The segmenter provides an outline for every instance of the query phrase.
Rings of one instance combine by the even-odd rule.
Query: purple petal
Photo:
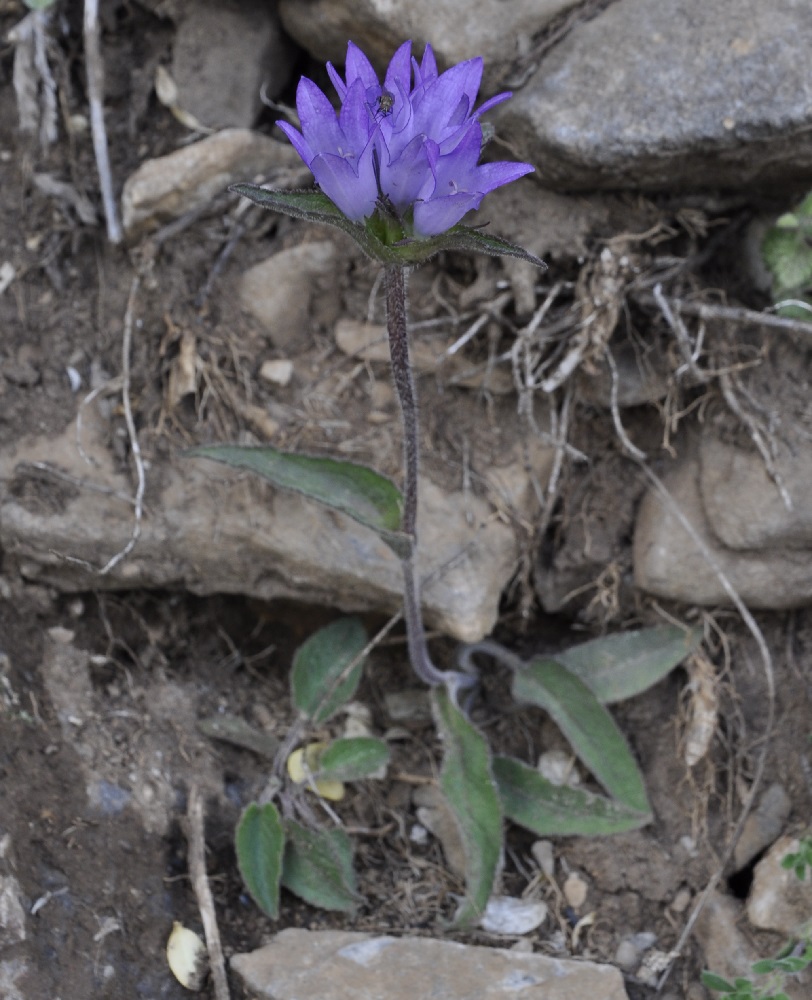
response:
[[[467,96],[463,94],[457,107],[448,120],[447,127],[457,127],[464,123],[468,116],[471,105]]]
[[[474,59],[450,68],[440,76],[426,89],[415,115],[415,131],[423,131],[435,138],[440,137],[451,116],[456,110],[463,96],[469,97],[469,106],[473,106],[476,95],[469,92],[468,88],[481,77],[482,67],[482,59]]]
[[[420,68],[422,80],[425,83],[433,82],[438,76],[438,68],[431,44],[427,44],[425,48],[423,57]]]
[[[396,159],[381,164],[381,186],[384,193],[388,196],[399,211],[403,212],[415,202],[427,180],[432,178],[428,158],[427,142],[420,136],[415,136]]]
[[[314,150],[334,152],[338,150],[342,137],[335,110],[317,85],[306,77],[302,77],[297,88],[296,104],[304,137]]]
[[[369,176],[362,180],[347,160],[340,156],[327,153],[317,155],[310,165],[317,182],[322,190],[349,219],[359,222],[374,211],[377,198],[377,190],[371,165],[371,157],[367,157],[370,168],[365,167],[363,173]]]
[[[512,182],[529,173],[534,172],[535,168],[531,164],[518,162],[501,161],[501,162],[486,163],[478,167],[476,171],[476,189],[484,194],[500,186]]]
[[[460,192],[455,194],[416,203],[414,209],[414,228],[417,235],[424,237],[436,235],[445,231],[459,222],[468,211],[478,208],[484,195],[477,193]]]
[[[474,117],[478,117],[487,112],[497,105],[502,103],[512,97],[512,92],[503,92],[489,99],[474,113]]]
[[[378,76],[365,54],[350,40],[348,44],[345,69],[347,86],[348,88],[355,79],[361,79],[366,88],[379,85]]]
[[[276,122],[279,127],[286,135],[306,165],[309,166],[315,155],[312,149],[299,131],[287,122],[281,120]]]
[[[343,80],[335,69],[331,62],[328,61],[326,65],[326,69],[340,100],[344,101],[347,91],[347,87]]]
[[[349,88],[339,114],[339,124],[343,133],[344,141],[341,151],[344,155],[351,154],[350,158],[354,160],[365,147],[374,126],[371,118],[366,95],[366,89],[360,79],[356,78]]]
[[[410,90],[411,78],[411,41],[406,41],[397,49],[390,62],[385,75],[384,87],[392,93],[404,90],[407,94]]]

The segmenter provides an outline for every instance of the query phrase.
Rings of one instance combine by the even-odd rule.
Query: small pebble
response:
[[[671,904],[671,910],[676,913],[681,913],[685,911],[691,902],[692,895],[689,889],[685,888],[681,888],[676,894]]]
[[[260,369],[259,376],[263,381],[285,387],[290,383],[293,373],[293,362],[287,359],[281,359],[279,360],[268,360],[263,363]]]
[[[537,768],[540,774],[554,785],[559,786],[566,785],[572,787],[580,785],[581,781],[573,757],[568,753],[558,750],[550,750],[542,754],[538,759]]]

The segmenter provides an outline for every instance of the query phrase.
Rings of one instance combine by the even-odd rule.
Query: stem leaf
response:
[[[286,453],[268,446],[215,445],[193,448],[186,452],[186,456],[207,458],[233,467],[250,469],[277,487],[299,493],[344,513],[383,536],[399,532],[402,502],[400,492],[390,480],[365,466],[329,458]]]
[[[648,816],[651,812],[642,777],[623,735],[611,716],[584,682],[555,660],[538,658],[529,662],[525,668],[513,674],[512,693],[517,701],[535,705],[547,711],[571,744],[575,753],[589,769],[609,794],[634,811]]]
[[[454,925],[458,927],[469,925],[482,916],[492,890],[502,847],[502,810],[492,774],[490,751],[486,740],[457,707],[445,688],[432,692],[433,711],[444,749],[440,787],[456,820],[462,839],[466,863],[466,897],[455,916]]]
[[[260,908],[273,919],[278,918],[279,904],[279,891],[285,835],[279,814],[272,802],[262,806],[252,802],[244,811],[236,828],[235,843],[238,866],[243,880],[250,894]]]
[[[533,768],[515,758],[498,755],[493,760],[493,769],[506,818],[541,837],[564,836],[601,836],[637,829],[651,820],[650,815],[639,813],[608,798],[581,789],[554,785]]]
[[[285,825],[286,840],[282,870],[281,882],[284,887],[311,905],[324,909],[351,913],[355,911],[359,899],[353,867],[352,843],[344,830],[337,828],[330,830],[311,830],[292,820],[286,820]]]
[[[312,634],[298,649],[295,655],[291,672],[291,696],[296,709],[305,717],[317,724],[327,721],[338,709],[352,698],[359,684],[365,660],[361,660],[343,677],[349,666],[359,655],[368,642],[366,631],[358,618],[343,617]]]
[[[602,704],[611,704],[640,694],[663,678],[699,645],[700,637],[698,633],[684,630],[674,626],[655,627],[625,632],[592,640],[557,653],[554,658],[587,685]]]

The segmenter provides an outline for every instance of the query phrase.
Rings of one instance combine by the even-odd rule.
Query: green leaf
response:
[[[650,815],[638,813],[608,798],[581,789],[553,785],[533,768],[514,758],[497,755],[493,761],[493,770],[506,818],[541,837],[562,836],[601,836],[637,829],[651,820]]]
[[[285,836],[278,811],[271,802],[263,806],[253,803],[244,810],[236,829],[235,844],[238,866],[243,880],[251,896],[263,911],[273,919],[277,919],[279,906],[279,892]]]
[[[491,894],[502,847],[502,810],[492,774],[490,749],[483,735],[476,729],[455,704],[445,688],[432,691],[432,702],[436,725],[443,744],[443,761],[440,776],[440,787],[454,816],[461,835],[466,863],[466,897],[455,916],[454,925],[461,928],[480,918]]]
[[[812,249],[807,243],[802,228],[785,228],[776,226],[767,232],[763,241],[762,250],[765,262],[772,274],[775,285],[773,296],[784,297],[791,291],[804,289],[812,280]]]
[[[365,660],[361,659],[344,677],[345,672],[366,646],[368,639],[362,623],[355,617],[344,617],[317,631],[302,644],[295,654],[291,674],[291,696],[296,709],[307,718],[318,724],[326,721],[343,705],[352,698],[359,684]]]
[[[555,654],[554,658],[582,680],[604,705],[627,699],[643,692],[663,678],[699,645],[700,637],[697,633],[670,626],[658,626],[595,639]]]
[[[286,840],[281,879],[282,885],[309,904],[324,909],[352,913],[357,908],[358,898],[353,862],[351,841],[344,830],[337,828],[327,831],[312,830],[290,820],[285,822]]]
[[[254,447],[231,445],[219,445],[194,448],[186,452],[186,456],[207,458],[234,467],[249,469],[278,487],[299,493],[344,513],[383,536],[388,536],[399,531],[401,519],[402,499],[400,493],[391,481],[365,466],[328,458],[286,453],[267,446]]]
[[[701,980],[704,986],[708,988],[719,992],[732,993],[736,987],[720,976],[709,971],[705,970],[701,974]]]
[[[537,705],[548,712],[571,744],[576,754],[610,795],[635,811],[649,816],[650,809],[642,777],[621,732],[610,715],[587,686],[564,666],[553,660],[539,658],[531,661],[525,668],[514,673],[511,693],[517,701]]]
[[[341,781],[351,781],[363,779],[373,775],[389,764],[390,752],[388,745],[382,740],[370,737],[349,737],[335,740],[328,745],[319,756],[316,778],[324,778]]]
[[[240,183],[231,186],[230,190],[265,208],[295,217],[335,227],[350,235],[368,256],[386,265],[400,265],[406,267],[423,263],[443,250],[465,250],[496,256],[508,255],[523,259],[546,269],[543,261],[515,244],[496,236],[485,235],[480,230],[458,225],[443,233],[424,239],[408,238],[395,243],[386,243],[373,232],[374,226],[362,226],[346,218],[327,196],[318,191],[276,191],[249,184]]]
[[[496,235],[488,234],[481,230],[461,225],[457,225],[443,235],[445,242],[443,249],[461,250],[480,253],[491,256],[509,256],[519,258],[546,270],[547,266],[541,259],[517,245]]]

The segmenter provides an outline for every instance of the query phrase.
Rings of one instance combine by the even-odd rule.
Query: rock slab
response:
[[[421,997],[436,1000],[498,1000],[508,996],[515,1000],[628,1000],[621,974],[616,968],[589,962],[579,962],[426,938],[399,938],[338,931],[311,931],[289,928],[277,934],[269,944],[251,953],[233,956],[231,966],[250,991],[267,1000],[408,1000]]]
[[[805,58],[812,45],[812,6],[802,0],[739,0],[735,4],[725,0],[617,0],[592,19],[584,19],[549,53],[527,85],[495,115],[500,134],[537,167],[544,185],[565,190],[604,188],[659,189],[725,187],[737,188],[767,187],[807,181],[812,162],[812,81]]]

